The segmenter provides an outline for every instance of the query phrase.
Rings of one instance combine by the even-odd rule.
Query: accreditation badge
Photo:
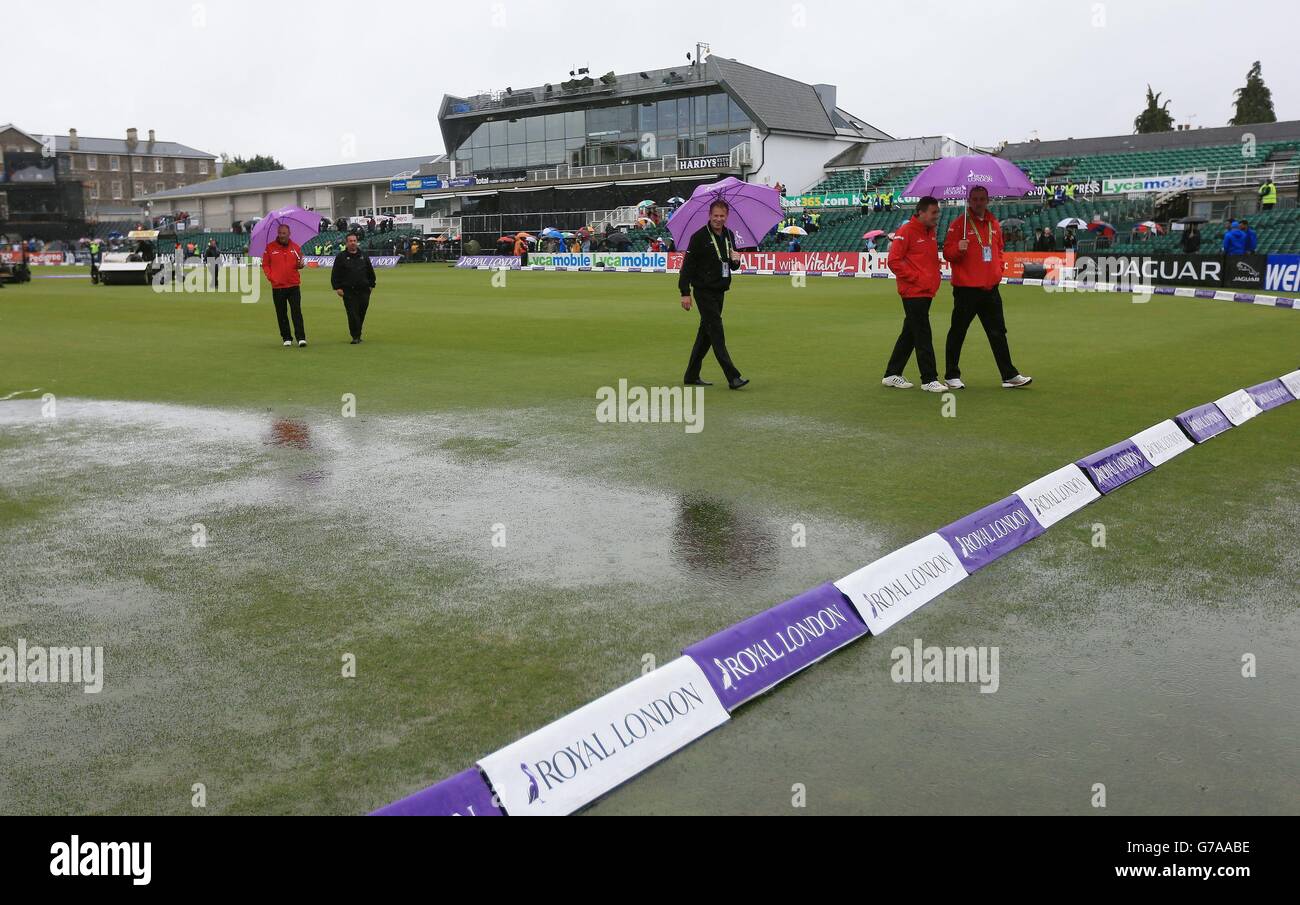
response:
[[[983,261],[987,263],[992,261],[992,250],[990,246],[985,246],[982,248],[983,256]]]
[[[725,279],[729,278],[731,274],[730,265],[724,262],[721,266],[721,277]]]

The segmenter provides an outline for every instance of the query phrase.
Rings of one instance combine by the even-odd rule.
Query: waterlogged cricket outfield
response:
[[[727,342],[750,387],[730,393],[709,360],[702,427],[596,415],[602,389],[669,387],[679,382],[698,318],[680,310],[671,274],[511,273],[501,288],[487,274],[420,266],[381,271],[361,346],[349,346],[344,311],[319,271],[304,279],[308,349],[280,347],[269,298],[243,305],[235,294],[155,294],[146,287],[93,287],[83,279],[41,279],[0,293],[0,573],[0,646],[103,648],[100,692],[70,683],[0,683],[0,812],[192,813],[199,782],[208,812],[363,813],[438,780],[677,655],[684,646],[820,583],[840,577],[1049,473],[1184,410],[1295,369],[1300,351],[1300,312],[1198,299],[1045,293],[1037,287],[1004,287],[1011,344],[1032,388],[1002,391],[983,335],[972,331],[961,363],[969,387],[954,399],[878,385],[902,313],[891,281],[740,277],[727,305]],[[863,638],[736,713],[731,722],[596,804],[591,813],[790,813],[798,784],[808,813],[1088,813],[1099,782],[1111,813],[1294,813],[1300,802],[1292,776],[1300,744],[1300,559],[1299,402],[1270,411],[1117,490],[943,594],[878,638]],[[999,651],[997,683],[895,680],[890,651],[916,643]],[[952,301],[945,286],[931,313],[940,345]]]

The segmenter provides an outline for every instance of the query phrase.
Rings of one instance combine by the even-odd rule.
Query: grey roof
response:
[[[159,199],[227,194],[256,191],[269,191],[294,187],[333,185],[348,183],[385,181],[402,174],[414,173],[433,164],[442,163],[442,172],[447,170],[445,155],[424,156],[239,174],[201,182],[184,187],[155,193],[144,196],[150,199]]]
[[[868,123],[860,117],[855,116],[837,106],[834,109],[832,119],[837,129],[849,131],[868,139],[881,140],[890,140],[894,137]]]
[[[1284,122],[1218,127],[1156,133],[1122,135],[1103,137],[1026,142],[1006,145],[998,155],[1013,160],[1020,160],[1051,157],[1206,147],[1239,144],[1246,133],[1253,134],[1258,143],[1300,141],[1300,120]]]
[[[78,136],[78,145],[75,149],[71,147],[71,138],[67,135],[55,135],[56,151],[67,152],[126,155],[130,154],[196,158],[215,160],[217,155],[195,149],[176,142],[160,141],[150,142],[142,138],[133,146],[129,146],[125,138],[118,139]]]
[[[828,169],[851,167],[873,167],[906,164],[927,163],[937,160],[942,156],[945,142],[949,140],[947,136],[930,136],[924,137],[852,144],[823,165]],[[981,153],[979,149],[967,145],[954,139],[953,143],[960,154]]]
[[[836,136],[836,129],[815,89],[812,85],[711,54],[705,61],[710,73],[758,123],[774,131],[786,131],[831,136]]]

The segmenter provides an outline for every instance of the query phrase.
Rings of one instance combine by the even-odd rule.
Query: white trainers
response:
[[[940,393],[945,392],[949,389],[948,385],[940,381],[936,380],[922,384],[920,388],[925,392]]]
[[[1029,385],[1032,381],[1032,378],[1024,375],[1017,374],[1013,379],[1002,381],[1002,388],[1017,388]]]
[[[304,339],[300,339],[298,342],[298,346],[301,347],[306,347],[308,342]]]
[[[912,388],[913,384],[902,377],[898,375],[892,375],[882,379],[882,386],[904,389]]]
[[[282,345],[285,347],[292,347],[294,343],[290,340],[285,340]]]
[[[961,389],[965,388],[964,382],[959,378],[953,378],[944,380],[949,389]]]

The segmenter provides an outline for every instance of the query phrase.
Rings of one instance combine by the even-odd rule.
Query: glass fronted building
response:
[[[577,166],[618,163],[672,156],[686,157],[728,153],[734,146],[749,139],[753,123],[735,99],[719,89],[694,95],[656,100],[597,104],[581,109],[558,112],[517,113],[478,123],[452,150],[458,172],[483,173],[567,164]]]

